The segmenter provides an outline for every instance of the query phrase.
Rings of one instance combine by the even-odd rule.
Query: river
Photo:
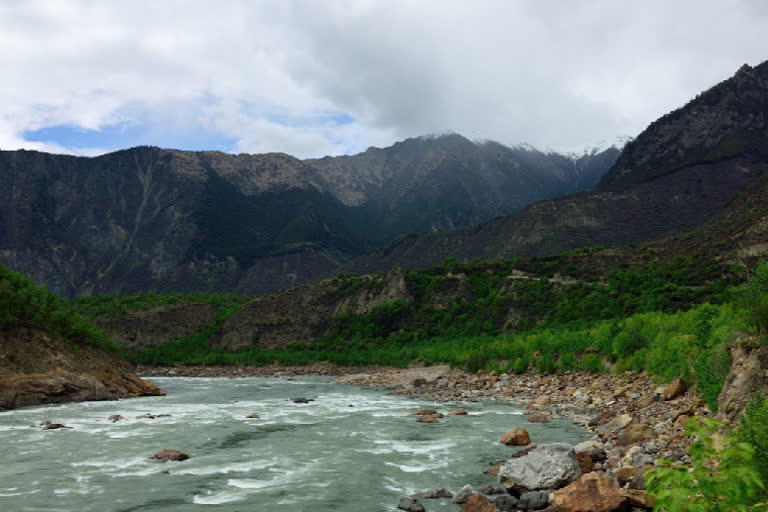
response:
[[[547,424],[529,424],[518,406],[500,402],[438,405],[357,387],[333,385],[327,377],[304,377],[293,380],[270,378],[152,378],[168,396],[137,398],[112,402],[90,402],[34,407],[0,413],[0,511],[92,511],[96,512],[177,511],[392,511],[404,495],[444,487],[454,492],[467,483],[480,487],[498,482],[483,473],[491,460],[505,458],[517,449],[497,443],[502,434],[518,426],[526,427],[535,443],[565,442],[576,445],[586,435],[567,420],[556,419]],[[447,416],[435,424],[419,424],[411,412],[428,406],[446,414],[460,405],[470,412],[465,416]],[[184,462],[157,463],[147,458],[165,448],[183,451],[191,457]],[[427,510],[458,511],[460,507],[442,500],[421,500]],[[73,429],[41,430],[42,421],[66,424]],[[318,396],[307,404],[295,404],[290,398]],[[146,413],[172,415],[154,419],[136,419]],[[116,413],[127,418],[114,424],[107,418]],[[261,418],[246,419],[253,412]]]

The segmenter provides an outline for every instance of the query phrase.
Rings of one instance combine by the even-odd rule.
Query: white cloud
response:
[[[0,86],[0,147],[50,149],[56,145],[24,141],[23,132],[58,125],[70,125],[93,130],[124,122],[158,123],[156,129],[172,129],[175,123],[215,130],[236,140],[233,151],[282,151],[301,156],[356,151],[370,145],[386,145],[404,137],[451,129],[472,137],[556,147],[583,146],[622,134],[636,135],[650,122],[731,74],[745,61],[755,65],[768,57],[760,43],[768,32],[768,11],[761,0],[616,2],[612,0],[553,2],[490,0],[474,3],[442,0],[227,2],[98,2],[74,1],[0,2],[0,65],[4,71]],[[327,120],[327,115],[346,114],[353,121],[341,123]],[[96,151],[60,147],[56,150]]]

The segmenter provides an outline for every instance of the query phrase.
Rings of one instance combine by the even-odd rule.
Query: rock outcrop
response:
[[[530,491],[556,489],[575,481],[581,474],[580,467],[572,446],[562,443],[541,446],[522,457],[509,460],[501,466],[498,475],[498,480],[509,489],[518,494]]]
[[[83,345],[76,348],[71,344],[35,329],[15,329],[0,336],[0,410],[32,405],[94,400],[114,400],[120,398],[148,395],[163,395],[162,391],[152,383],[138,378],[131,367],[119,354],[92,345]]]
[[[756,392],[768,398],[768,344],[760,343],[757,338],[748,337],[739,340],[729,347],[732,359],[732,366],[722,391],[718,398],[720,417],[731,423],[737,423],[748,403]]]

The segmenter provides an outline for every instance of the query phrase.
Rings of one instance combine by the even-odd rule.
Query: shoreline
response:
[[[688,441],[684,434],[686,421],[691,417],[713,417],[703,400],[684,388],[668,391],[673,385],[658,385],[644,373],[626,372],[622,375],[573,372],[562,374],[539,374],[534,371],[518,375],[487,373],[482,371],[472,374],[445,366],[402,368],[379,366],[347,367],[318,363],[309,366],[270,365],[257,367],[195,366],[155,367],[139,365],[135,372],[143,378],[160,377],[219,377],[223,378],[260,377],[288,378],[302,376],[340,377],[333,383],[385,389],[391,393],[438,403],[454,403],[502,400],[523,406],[530,420],[546,422],[549,418],[567,418],[582,427],[609,450],[609,457],[624,457],[631,446],[640,445],[650,457],[685,462]],[[632,425],[634,430],[643,430],[640,440],[624,440],[617,446],[621,435]]]

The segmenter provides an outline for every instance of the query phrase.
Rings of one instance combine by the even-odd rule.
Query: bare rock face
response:
[[[561,512],[621,512],[628,511],[630,507],[628,501],[623,495],[615,480],[599,473],[594,472],[582,476],[579,480],[562,489],[554,492],[554,502]]]
[[[503,435],[499,442],[502,444],[509,446],[524,446],[530,444],[531,440],[529,434],[525,429],[521,428],[515,428],[515,429]]]
[[[732,366],[722,391],[718,398],[719,410],[718,414],[723,419],[731,423],[737,423],[752,396],[756,393],[760,393],[764,396],[768,396],[768,345],[761,345],[756,338],[745,338],[728,347],[732,357]]]
[[[92,345],[81,345],[76,353],[71,344],[34,329],[17,329],[0,335],[0,410],[40,404],[61,403],[76,401],[107,400],[136,396],[164,395],[157,386],[136,376],[132,368],[119,354]]]
[[[165,449],[158,452],[149,458],[152,460],[156,460],[161,462],[172,461],[183,461],[189,459],[188,455],[182,452],[175,450],[169,449]]]
[[[574,481],[581,476],[581,470],[573,448],[565,443],[554,443],[556,444],[545,445],[533,450],[525,456],[507,461],[500,469],[498,476],[499,481],[509,489],[516,493],[522,493],[535,490],[544,490],[557,489]]]

